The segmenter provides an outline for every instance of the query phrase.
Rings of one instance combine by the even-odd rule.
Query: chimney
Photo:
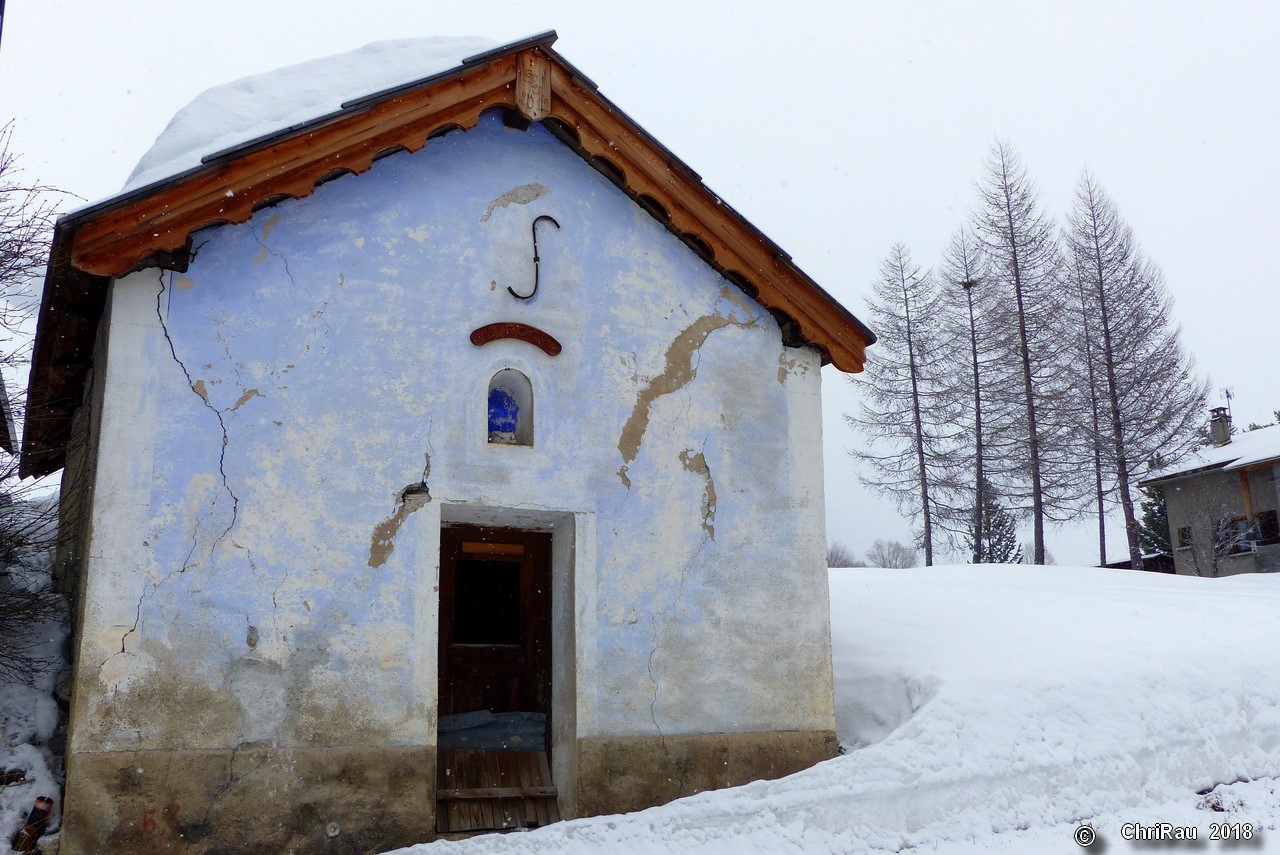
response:
[[[1211,407],[1209,425],[1211,442],[1216,447],[1225,446],[1231,442],[1231,417],[1226,407]]]

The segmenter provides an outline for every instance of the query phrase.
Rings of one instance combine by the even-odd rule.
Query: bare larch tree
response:
[[[1001,141],[991,148],[979,186],[980,202],[973,219],[974,231],[981,241],[988,261],[989,277],[1013,304],[1014,320],[1013,334],[1020,371],[1019,389],[992,389],[991,404],[1022,409],[1025,443],[1020,456],[1025,464],[1033,529],[1033,563],[1045,564],[1045,522],[1049,503],[1067,502],[1067,485],[1063,478],[1070,468],[1064,458],[1060,422],[1053,417],[1054,398],[1063,390],[1059,384],[1066,346],[1071,333],[1062,292],[1060,252],[1054,223],[1041,209],[1036,188],[1016,154]]]
[[[1009,370],[1011,353],[1006,334],[1010,322],[1006,299],[987,273],[981,245],[970,228],[961,227],[945,249],[939,273],[939,300],[946,343],[939,356],[952,400],[951,422],[957,430],[946,481],[939,481],[935,503],[939,523],[958,545],[971,545],[973,563],[987,561],[981,550],[986,502],[984,493],[994,480],[1002,485],[1016,474],[1005,465],[1010,452],[1010,432],[1016,426],[983,408],[987,388],[1017,379]]]
[[[934,561],[934,501],[929,488],[946,464],[946,451],[956,434],[948,419],[948,400],[940,386],[938,374],[942,367],[936,291],[932,275],[915,264],[907,247],[895,244],[881,266],[880,277],[873,287],[873,297],[868,303],[872,326],[881,331],[881,344],[869,357],[870,364],[861,381],[855,381],[864,398],[857,415],[846,415],[847,422],[869,439],[865,447],[852,452],[853,456],[869,465],[871,472],[862,478],[865,484],[892,497],[902,511],[921,522],[926,566]]]
[[[1096,429],[1097,446],[1106,449],[1106,473],[1124,517],[1129,556],[1133,569],[1142,569],[1141,527],[1136,514],[1133,481],[1140,466],[1157,454],[1175,461],[1195,446],[1207,391],[1207,381],[1197,376],[1191,359],[1181,343],[1179,329],[1172,319],[1172,304],[1159,269],[1144,256],[1114,205],[1088,172],[1079,180],[1066,231],[1070,262],[1084,293],[1084,308],[1094,345],[1088,353],[1097,377],[1101,418]]]

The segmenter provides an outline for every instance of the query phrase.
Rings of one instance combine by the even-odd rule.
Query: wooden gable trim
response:
[[[63,465],[71,415],[79,402],[109,281],[146,265],[183,270],[192,234],[205,227],[247,222],[257,209],[285,198],[304,198],[332,176],[367,171],[380,156],[400,150],[416,152],[442,131],[473,128],[484,111],[497,107],[513,109],[531,121],[540,121],[726,277],[769,310],[779,322],[785,344],[812,344],[841,371],[859,372],[875,335],[791,262],[790,258],[701,182],[701,178],[607,100],[593,84],[550,48],[553,32],[473,57],[451,72],[344,104],[339,112],[211,156],[200,167],[63,218],[56,230],[35,346],[21,462],[22,476],[48,474]]]
[[[406,92],[221,163],[213,164],[187,180],[162,188],[80,225],[75,236],[71,262],[77,269],[103,276],[120,276],[157,252],[174,252],[184,247],[193,232],[210,225],[244,223],[264,201],[307,197],[324,178],[339,170],[362,174],[384,151],[402,149],[412,152],[422,149],[433,132],[448,126],[471,128],[486,108],[511,104],[516,57],[506,56],[486,65],[463,70],[458,76],[436,86]]]
[[[726,216],[726,205],[689,170],[654,147],[631,122],[620,117],[608,103],[580,84],[566,68],[553,64],[551,75],[554,95],[551,115],[576,130],[582,155],[590,161],[602,159],[623,175],[624,189],[714,267],[767,308],[782,313],[797,324],[804,339],[822,350],[825,360],[846,372],[860,372],[865,362],[865,347],[875,340],[871,333],[790,262],[789,258],[738,215]]]

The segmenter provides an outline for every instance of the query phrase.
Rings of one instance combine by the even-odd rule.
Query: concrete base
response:
[[[833,731],[775,732],[586,738],[579,740],[578,816],[630,812],[658,805],[702,791],[740,785],[755,780],[780,778],[836,756],[839,743]]]
[[[251,853],[323,853],[334,855],[380,852],[430,840],[434,833],[435,755],[434,748],[363,748],[285,749],[248,746],[236,750],[119,752],[72,755],[68,761],[68,783],[60,853],[67,855],[145,854],[179,852],[195,855],[247,855]]]

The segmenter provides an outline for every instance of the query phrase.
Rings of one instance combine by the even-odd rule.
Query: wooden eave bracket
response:
[[[515,107],[523,116],[531,121],[540,121],[550,116],[552,107],[552,88],[550,76],[551,62],[548,56],[539,50],[530,50],[517,55],[514,94]]]

